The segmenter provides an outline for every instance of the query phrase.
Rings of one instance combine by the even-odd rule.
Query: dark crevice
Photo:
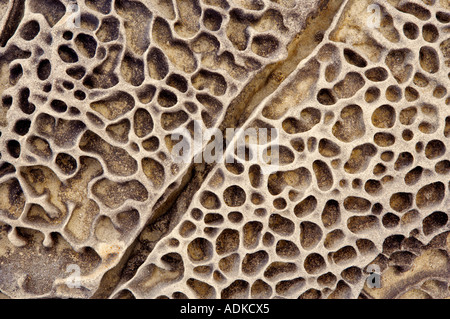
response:
[[[9,15],[5,22],[4,27],[0,35],[0,46],[5,47],[10,38],[14,35],[24,15],[25,5],[25,0],[13,0]]]
[[[113,297],[111,295],[117,287],[133,278],[139,268],[143,264],[158,242],[173,230],[177,225],[188,208],[195,194],[200,188],[208,175],[216,165],[203,162],[199,164],[192,163],[180,183],[174,187],[170,185],[159,199],[152,209],[153,213],[140,233],[126,251],[117,265],[105,273],[98,289],[92,299]],[[228,128],[238,128],[245,124],[252,113],[265,97],[273,93],[281,84],[296,68],[301,61],[308,57],[321,41],[317,41],[316,33],[326,31],[331,24],[336,13],[342,5],[343,0],[332,1],[322,0],[319,10],[308,18],[306,28],[300,32],[288,46],[288,56],[285,60],[269,65],[257,75],[253,79],[231,103],[227,109],[225,117],[219,128],[223,132]],[[148,241],[148,234],[153,232],[154,240]]]
[[[287,48],[288,56],[285,60],[270,64],[257,74],[231,103],[226,112],[224,120],[219,128],[222,132],[226,127],[239,127],[246,122],[252,112],[263,100],[267,96],[273,93],[296,68],[299,63],[310,55],[315,48],[320,44],[322,39],[317,39],[317,34],[325,32],[329,27],[342,4],[343,0],[330,1],[328,0],[322,0],[319,6],[319,12],[312,13],[307,20],[305,28],[297,34]]]

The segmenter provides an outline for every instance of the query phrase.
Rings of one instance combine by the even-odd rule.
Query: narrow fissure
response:
[[[192,163],[179,185],[173,190],[169,187],[161,197],[152,209],[154,213],[140,233],[126,251],[117,265],[105,273],[98,289],[92,298],[110,298],[116,289],[123,283],[133,278],[139,268],[143,264],[158,242],[172,231],[187,210],[195,194],[216,164]],[[296,35],[288,46],[288,56],[284,60],[268,65],[254,77],[234,100],[229,105],[219,129],[224,133],[227,128],[238,128],[243,126],[255,109],[265,98],[273,93],[296,68],[299,63],[309,56],[322,41],[324,32],[329,28],[344,0],[323,0],[317,11],[308,18],[304,29]]]

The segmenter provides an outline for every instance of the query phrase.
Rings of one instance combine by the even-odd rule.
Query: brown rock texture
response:
[[[448,152],[450,133],[450,3],[444,0],[39,0],[0,0],[0,294],[6,298],[296,298],[450,298],[450,157]],[[182,161],[177,160],[182,128],[191,137],[202,131],[218,133],[200,140],[196,152],[185,152]],[[223,156],[211,162],[205,156],[224,135]],[[369,284],[375,268],[381,282],[377,288]],[[260,132],[254,141],[241,133],[253,130]],[[243,129],[228,136],[227,129]],[[236,146],[245,139],[244,150]],[[271,133],[263,137],[261,128]]]

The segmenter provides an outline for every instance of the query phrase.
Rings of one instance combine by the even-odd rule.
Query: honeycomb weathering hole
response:
[[[291,298],[449,298],[449,197],[450,77],[449,4],[442,0],[388,1],[382,5],[375,1],[265,0],[148,0],[88,0],[75,3],[59,0],[0,1],[0,297],[23,298]],[[245,146],[234,143],[242,137],[236,128],[259,130],[256,138],[244,135]],[[373,266],[381,277],[382,287],[373,287],[368,280]],[[70,286],[67,270],[80,270],[78,287]],[[218,157],[211,163],[204,155],[209,151]]]

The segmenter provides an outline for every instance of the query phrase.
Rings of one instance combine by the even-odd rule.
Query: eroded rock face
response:
[[[450,163],[446,139],[450,136],[449,103],[449,8],[445,1],[299,0],[286,1],[206,0],[137,1],[125,0],[80,1],[77,5],[61,0],[0,1],[1,23],[0,46],[0,252],[0,291],[8,297],[145,298],[347,298],[448,297],[450,240],[448,221]],[[258,148],[279,159],[278,166],[267,171],[267,163],[254,162],[253,148],[243,153],[230,143],[226,149],[234,162],[222,158],[215,162],[196,161],[193,154],[180,164],[171,153],[177,146],[176,131],[183,128],[190,132],[237,127],[275,129],[269,139],[257,138]],[[367,266],[376,264],[382,273],[382,290],[367,287]],[[80,287],[68,285],[73,269],[79,270]],[[208,150],[207,139],[199,146]]]

